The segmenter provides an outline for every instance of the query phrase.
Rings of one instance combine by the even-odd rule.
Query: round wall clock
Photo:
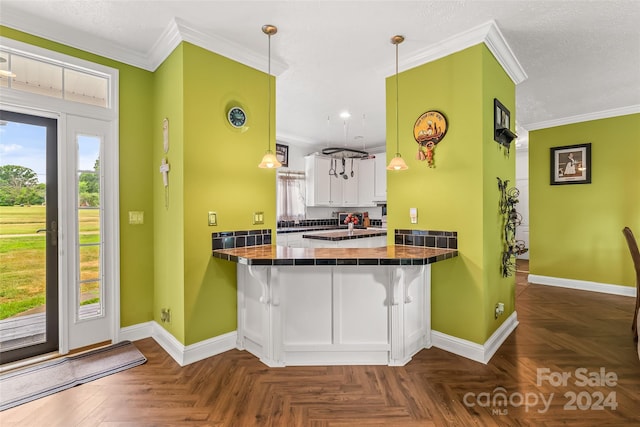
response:
[[[236,128],[240,128],[245,125],[247,120],[247,116],[244,110],[240,106],[236,106],[229,109],[227,116],[229,122],[232,126]]]
[[[414,139],[422,146],[426,146],[428,143],[435,144],[439,143],[445,136],[447,129],[447,121],[444,115],[437,111],[427,111],[420,116],[415,123],[414,128]]]

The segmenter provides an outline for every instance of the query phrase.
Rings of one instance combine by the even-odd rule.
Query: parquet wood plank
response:
[[[520,324],[486,366],[435,348],[421,351],[405,367],[367,366],[328,366],[268,368],[248,352],[233,350],[182,368],[152,339],[137,340],[136,345],[149,360],[146,364],[0,413],[0,422],[2,426],[195,426],[350,426],[607,426],[640,425],[640,365],[629,326],[633,313],[634,302],[632,298],[527,284],[525,271],[517,272],[516,305]],[[501,389],[508,396],[554,396],[546,410],[540,405],[528,408],[516,404],[480,406],[477,398],[482,392],[494,398]],[[567,392],[592,397],[597,393],[615,392],[616,410],[567,409]],[[615,386],[576,385],[575,370],[598,371],[601,367],[618,376]],[[551,373],[570,373],[573,377],[564,385],[555,385],[547,381],[537,384],[538,370],[547,368]],[[464,396],[475,398],[470,406]]]

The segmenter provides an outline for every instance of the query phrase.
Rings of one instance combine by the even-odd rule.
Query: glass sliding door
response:
[[[58,350],[59,341],[58,284],[58,175],[57,171],[58,135],[56,119],[10,111],[0,110],[0,363],[6,363]]]

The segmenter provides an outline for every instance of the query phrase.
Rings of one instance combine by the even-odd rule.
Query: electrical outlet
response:
[[[495,319],[497,319],[500,315],[504,314],[504,303],[498,302],[495,307]]]
[[[171,321],[171,313],[169,308],[163,308],[161,309],[161,313],[160,320],[164,323],[170,323]]]

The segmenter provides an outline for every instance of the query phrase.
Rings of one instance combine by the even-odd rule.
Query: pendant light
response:
[[[396,35],[391,38],[391,43],[395,45],[396,49],[396,153],[394,158],[390,162],[386,169],[399,171],[409,169],[402,157],[399,151],[399,124],[398,111],[399,107],[398,96],[398,45],[404,41],[404,36],[400,35]]]
[[[263,32],[268,35],[269,42],[268,59],[268,123],[267,150],[258,168],[266,168],[270,169],[274,168],[278,168],[282,166],[270,148],[271,130],[271,36],[277,33],[277,27],[272,25],[265,25],[261,28]]]

